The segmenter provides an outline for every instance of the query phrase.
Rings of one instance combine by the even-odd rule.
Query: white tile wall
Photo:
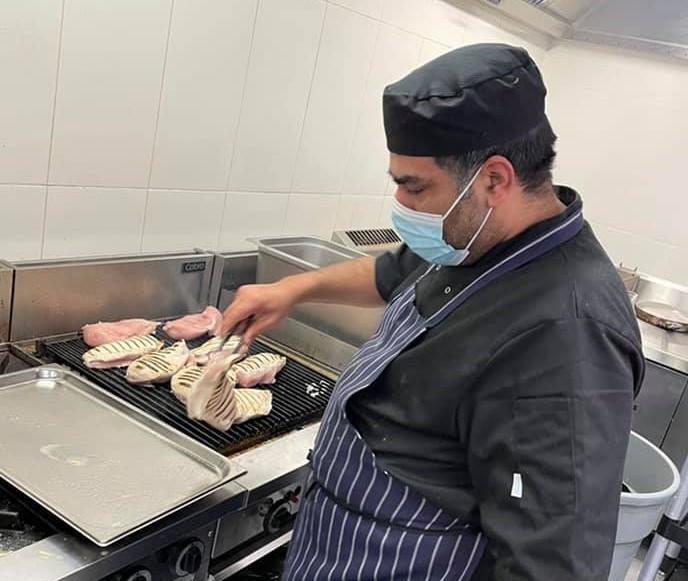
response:
[[[147,190],[80,187],[49,186],[48,191],[46,226],[44,236],[43,257],[50,258],[139,253],[146,208]]]
[[[175,0],[152,170],[151,186],[157,188],[211,189],[224,190],[226,186],[239,116],[257,5],[257,0]]]
[[[337,5],[376,19],[380,19],[384,0],[331,0],[329,4]]]
[[[262,0],[259,7],[240,122],[231,170],[230,189],[256,191],[287,191],[291,184],[299,139],[303,123],[326,5],[319,0]]]
[[[617,264],[621,263],[632,268],[636,266],[636,260],[643,260],[644,265],[641,269],[654,275],[688,285],[688,256],[685,250],[678,246],[671,245],[648,237],[617,229],[598,222],[592,224],[598,238],[610,256]]]
[[[171,9],[171,0],[66,0],[65,5],[52,153],[49,180],[53,184],[148,187],[153,143]]]
[[[218,248],[218,238],[223,216],[226,194],[222,192],[204,192],[161,190],[150,190],[148,198],[142,246],[142,252],[186,251],[198,248],[214,250]]]
[[[382,118],[381,95],[386,85],[397,80],[417,66],[422,40],[417,36],[388,25],[382,24],[379,31],[378,38],[367,83],[357,127],[346,169],[342,192],[349,194],[383,195],[386,189],[388,158]]]
[[[42,243],[46,197],[46,187],[18,185],[6,186],[0,185],[0,207],[10,210],[0,230],[0,248],[2,248],[2,257],[7,260],[19,260],[30,259],[40,256]]]
[[[380,217],[383,201],[382,196],[359,196],[343,195],[340,198],[336,221],[335,225],[336,229],[349,229],[364,225],[370,227],[375,227]]]
[[[374,20],[334,5],[329,5],[327,11],[298,155],[292,190],[298,192],[337,193],[341,191],[346,161],[351,147],[379,26]]]
[[[688,238],[684,224],[688,201],[681,188],[688,124],[683,105],[688,99],[688,70],[684,64],[581,45],[562,45],[548,51],[476,17],[443,0],[36,0],[0,3],[0,182],[0,202],[15,218],[0,233],[0,258],[18,259],[171,250],[195,247],[252,248],[244,238],[286,233],[330,235],[331,229],[387,225],[394,187],[386,177],[387,161],[380,98],[384,86],[454,46],[472,42],[511,42],[527,47],[541,66],[550,91],[549,112],[560,138],[557,178],[579,188],[585,200],[586,213],[615,260],[688,283]]]
[[[281,193],[235,192],[229,192],[227,196],[220,240],[219,249],[223,251],[235,249],[255,249],[255,244],[246,241],[247,237],[276,236],[282,234],[290,195]]]
[[[382,16],[383,21],[408,31],[414,34],[454,47],[461,45],[465,34],[464,13],[460,11],[441,0],[384,0]]]
[[[559,137],[556,179],[578,188],[584,200],[586,216],[595,224],[600,239],[616,261],[652,274],[688,284],[688,231],[685,227],[685,217],[688,213],[688,197],[682,194],[682,170],[688,150],[685,137],[688,132],[688,122],[681,104],[688,100],[688,68],[682,63],[613,50],[568,44],[554,48],[548,55],[543,72],[549,87],[548,114]],[[573,64],[576,71],[574,84],[565,73]]]
[[[335,195],[309,194],[290,194],[283,232],[287,235],[314,235],[329,238],[334,228],[336,221],[340,197]]]
[[[390,196],[383,199],[380,215],[377,223],[379,227],[392,227],[391,215],[391,211],[393,200]]]
[[[419,66],[430,61],[439,56],[451,50],[451,47],[428,39],[423,39],[419,56],[418,63]]]
[[[53,111],[62,5],[62,0],[34,0],[30,2],[0,2],[0,71],[2,88],[0,92],[0,183],[45,183],[47,174],[51,127]]]

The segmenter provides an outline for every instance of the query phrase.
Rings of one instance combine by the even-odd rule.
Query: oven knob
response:
[[[124,581],[152,581],[152,576],[149,570],[144,568],[140,568],[130,573],[124,577]]]
[[[204,546],[202,542],[195,540],[181,546],[172,563],[173,572],[178,576],[193,574],[197,573],[200,569],[202,564],[204,553]]]
[[[295,515],[292,511],[290,505],[290,499],[286,497],[273,505],[266,516],[265,516],[263,525],[266,533],[274,533],[279,531],[291,524],[295,520]]]

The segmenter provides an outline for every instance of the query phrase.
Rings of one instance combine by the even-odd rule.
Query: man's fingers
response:
[[[260,335],[265,331],[272,327],[272,317],[253,317],[249,322],[249,324],[244,332],[243,339],[244,344],[249,345]]]
[[[242,309],[238,309],[230,305],[225,311],[223,315],[223,321],[221,325],[219,334],[223,336],[227,335],[231,331],[233,330],[245,320],[248,318],[248,314],[244,313]]]

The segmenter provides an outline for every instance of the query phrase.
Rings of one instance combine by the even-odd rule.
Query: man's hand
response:
[[[225,310],[220,331],[221,336],[233,331],[235,335],[243,333],[243,343],[246,348],[259,335],[270,329],[286,317],[298,300],[299,294],[294,287],[280,281],[272,284],[259,284],[243,286],[237,290],[234,300]]]
[[[244,347],[248,346],[257,336],[273,327],[285,318],[296,304],[309,301],[373,307],[385,305],[378,292],[375,280],[375,259],[370,256],[345,261],[316,270],[286,277],[273,284],[247,285],[238,289],[234,300],[225,311],[219,334],[224,335],[230,332],[243,335]]]

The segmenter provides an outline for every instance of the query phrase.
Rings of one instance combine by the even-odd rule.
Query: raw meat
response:
[[[93,324],[87,324],[82,327],[83,339],[86,344],[90,347],[96,347],[100,345],[130,338],[136,336],[153,334],[158,325],[158,322],[137,318],[111,322],[100,322]]]
[[[249,388],[259,384],[271,384],[275,382],[276,374],[286,365],[286,358],[282,356],[272,353],[260,353],[251,356],[233,366],[231,370],[236,376],[236,384],[240,387]]]
[[[187,362],[190,356],[190,352],[184,340],[175,343],[171,346],[156,352],[146,354],[132,362],[128,367],[126,374],[126,379],[131,383],[137,384],[160,383],[170,380],[174,374],[178,372]]]
[[[219,310],[212,306],[208,306],[202,313],[188,315],[166,323],[163,328],[166,334],[173,339],[178,340],[191,340],[203,336],[204,334],[217,335],[222,321],[222,314]]]
[[[82,357],[84,364],[88,367],[98,369],[103,369],[126,366],[133,361],[146,354],[157,351],[163,347],[164,343],[155,337],[150,335],[144,336],[137,336],[126,339],[104,344],[91,349],[85,352]]]

